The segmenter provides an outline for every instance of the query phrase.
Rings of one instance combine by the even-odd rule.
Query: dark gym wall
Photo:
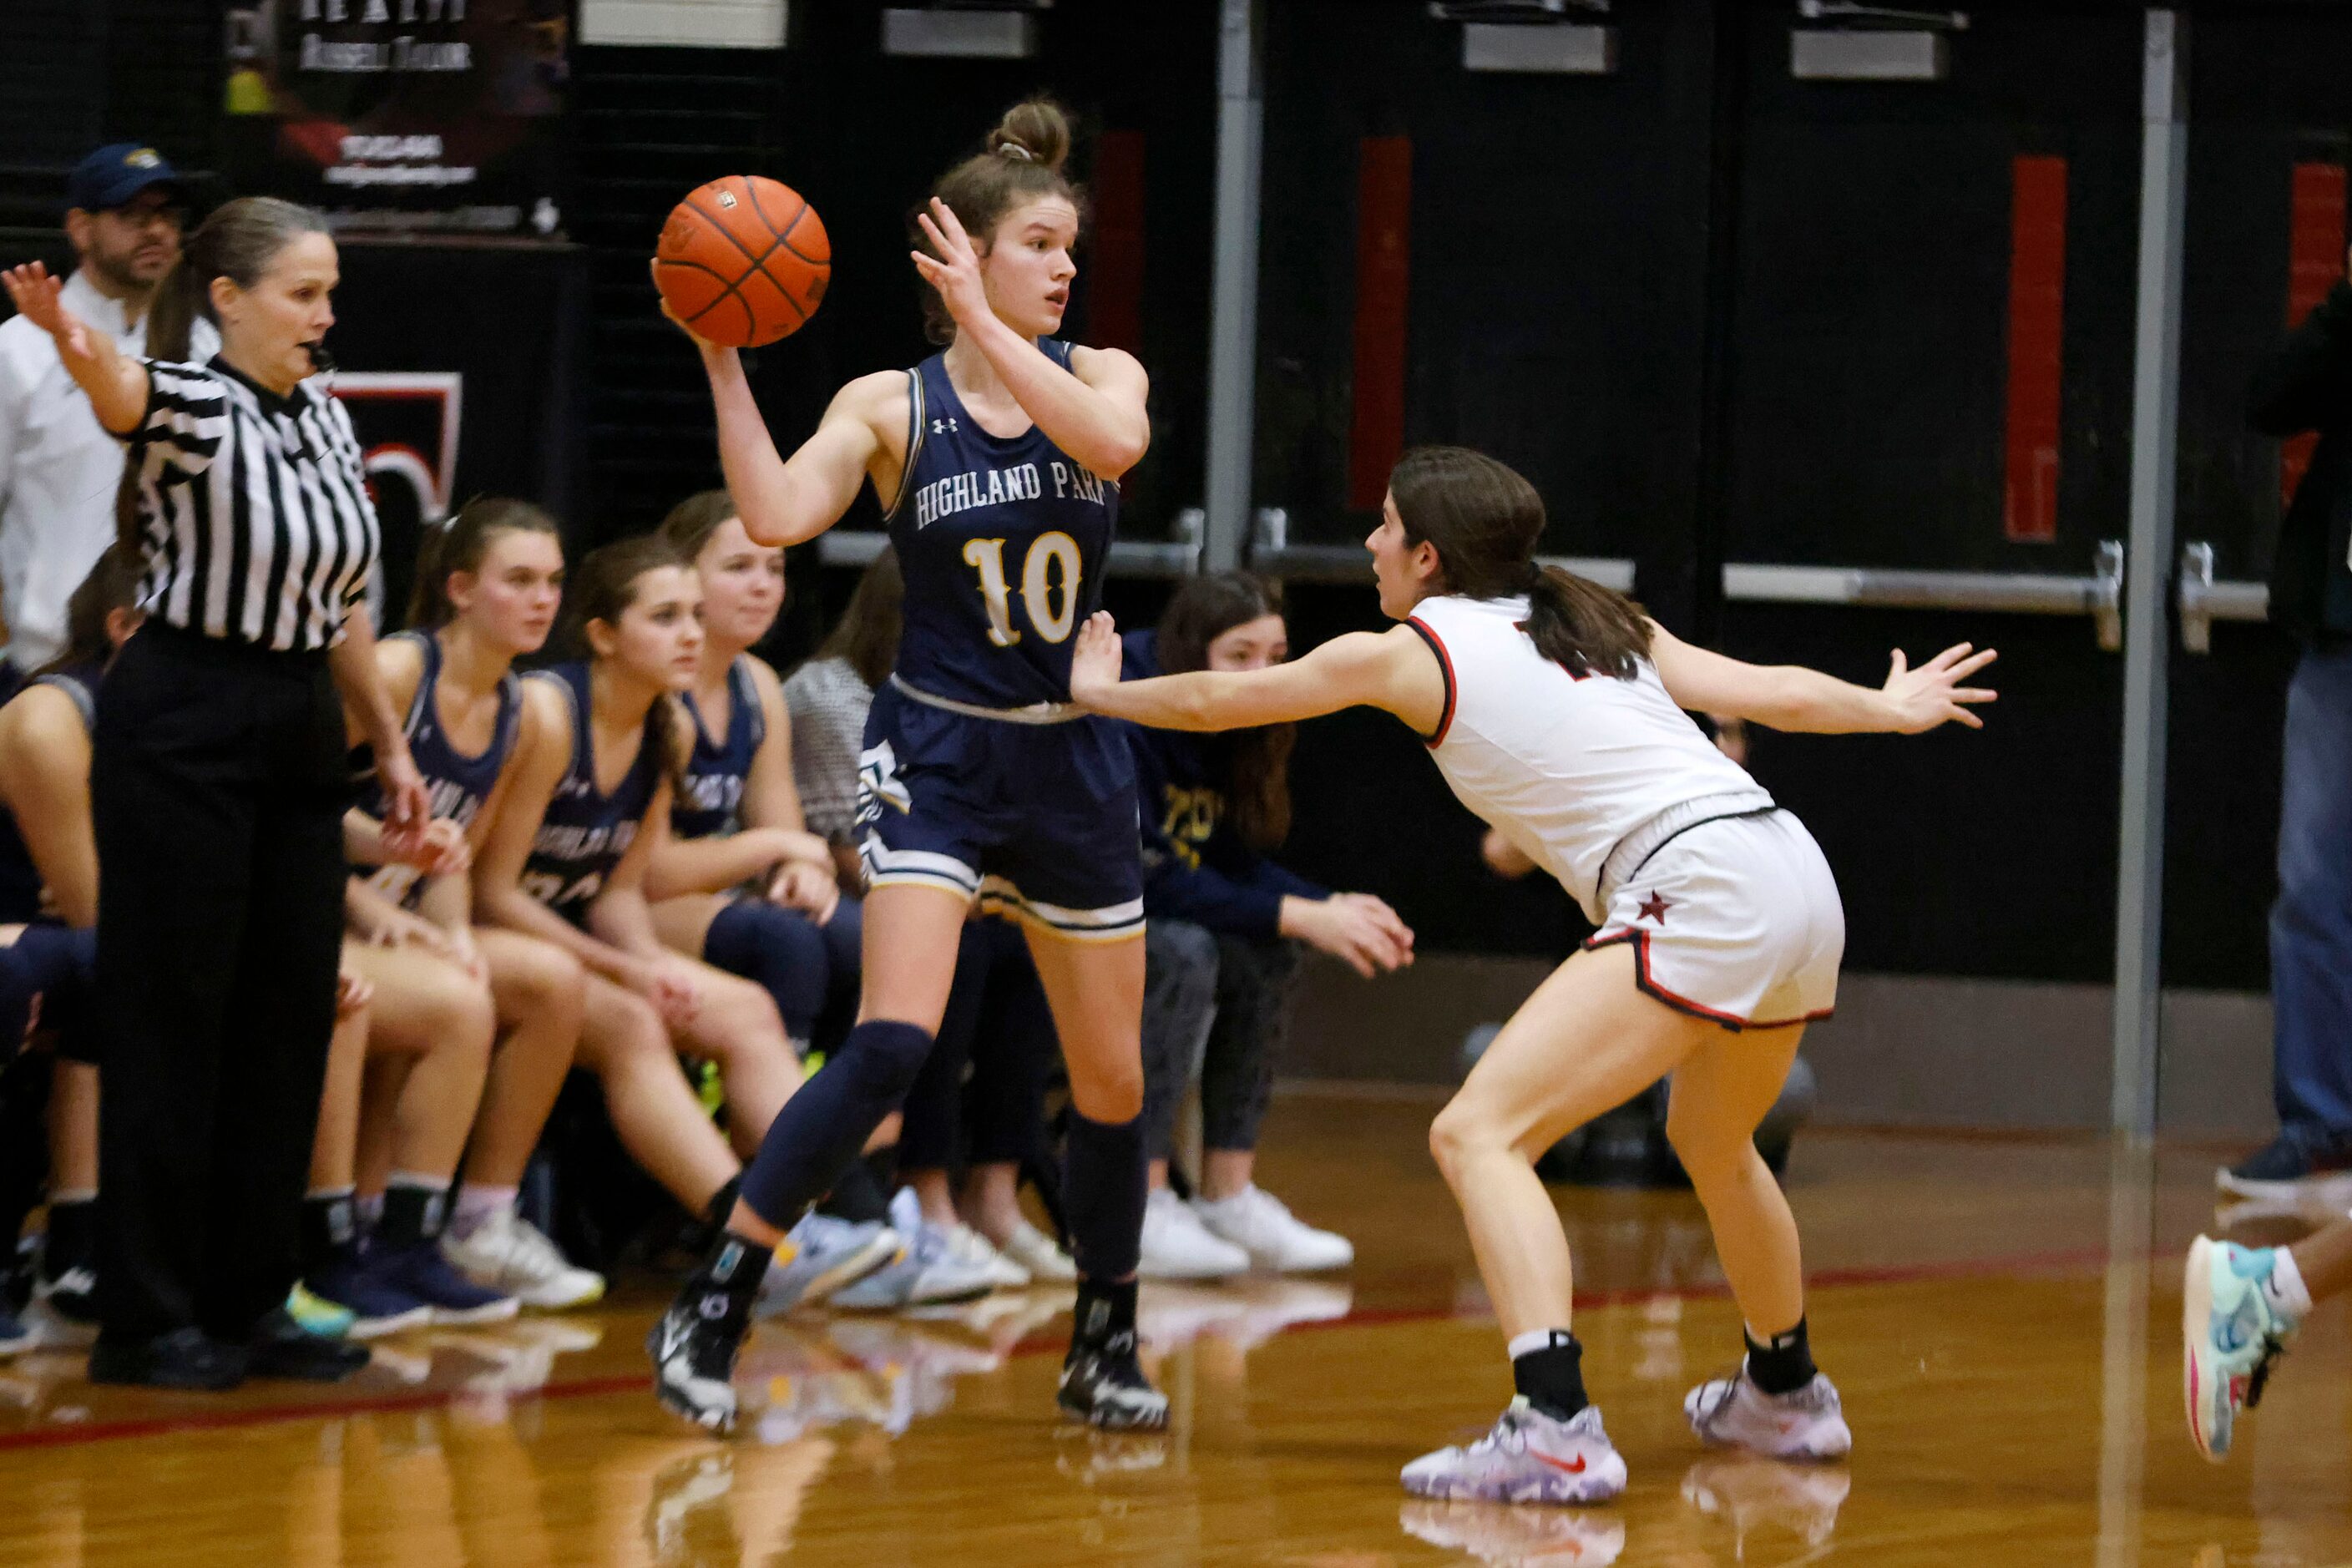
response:
[[[1612,10],[1622,68],[1607,79],[1468,75],[1457,31],[1415,0],[1268,0],[1257,502],[1288,509],[1295,538],[1351,542],[1371,520],[1348,504],[1359,148],[1368,135],[1412,141],[1405,438],[1484,445],[1535,477],[1554,512],[1549,549],[1636,559],[1642,595],[1666,622],[1751,658],[1801,660],[1874,681],[1891,646],[1918,654],[1963,637],[2000,645],[2003,702],[1988,731],[1914,742],[1759,737],[1756,771],[1815,828],[1845,878],[1855,968],[2099,981],[2111,962],[2120,668],[2081,621],[1719,603],[1717,560],[2086,573],[2095,542],[2126,529],[2141,8],[2127,5],[1974,4],[1943,84],[1886,87],[1790,80],[1787,0],[1625,0]],[[706,399],[690,353],[654,312],[642,262],[667,205],[699,180],[747,169],[798,184],[828,220],[837,268],[827,307],[802,336],[758,356],[754,383],[782,437],[806,430],[843,379],[924,353],[902,234],[907,209],[1015,96],[1043,85],[1076,108],[1088,132],[1139,132],[1144,146],[1143,353],[1155,380],[1156,446],[1127,489],[1132,531],[1156,535],[1201,495],[1215,113],[1214,3],[1066,0],[1041,17],[1044,55],[1028,63],[887,60],[877,49],[879,0],[797,5],[785,53],[581,48],[575,58],[582,183],[567,223],[591,253],[588,459],[574,527],[589,541],[640,527],[716,472]],[[2214,542],[2222,576],[2260,576],[2278,515],[2278,447],[2242,427],[2245,376],[2284,324],[2289,182],[2296,162],[2343,163],[2352,112],[2352,19],[2340,5],[2195,7],[2179,534]],[[60,163],[99,136],[135,133],[192,165],[217,165],[218,0],[21,1],[0,9],[0,250],[54,249],[54,182]],[[2167,961],[2178,984],[2260,988],[2286,650],[2266,627],[2220,626],[2210,658],[2175,657]],[[1297,761],[1299,868],[1408,905],[1427,949],[1556,954],[1579,927],[1555,890],[1495,883],[1475,866],[1476,828],[1398,726],[1361,715],[1307,727]],[[2011,160],[2023,153],[2068,160],[2057,540],[2014,544],[2000,531]],[[1377,619],[1361,588],[1295,585],[1298,645]],[[801,560],[781,658],[805,650],[845,591],[846,578]],[[1121,582],[1111,602],[1130,625],[1155,616],[1163,589]],[[450,300],[495,332],[494,300]],[[1087,254],[1072,331],[1087,335]]]

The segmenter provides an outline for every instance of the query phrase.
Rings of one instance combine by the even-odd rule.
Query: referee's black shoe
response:
[[[282,1306],[264,1315],[248,1339],[250,1372],[253,1376],[328,1383],[342,1381],[369,1364],[370,1352],[363,1344],[325,1337],[304,1329]]]
[[[246,1377],[249,1360],[244,1348],[219,1342],[196,1327],[185,1327],[143,1340],[102,1331],[90,1351],[89,1374],[92,1384],[135,1385],[190,1391],[225,1391],[237,1386]]]

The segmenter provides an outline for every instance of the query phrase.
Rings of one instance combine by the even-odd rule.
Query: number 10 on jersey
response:
[[[1080,550],[1075,539],[1058,530],[1040,535],[1030,545],[1021,569],[1020,595],[1030,626],[1048,643],[1060,644],[1072,634],[1079,599]],[[995,646],[1010,647],[1020,640],[1021,634],[1010,621],[1010,587],[1003,557],[1006,540],[975,538],[965,542],[961,558],[976,570],[989,620],[989,637]]]

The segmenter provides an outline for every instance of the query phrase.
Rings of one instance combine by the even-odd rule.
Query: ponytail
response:
[[[1438,591],[1482,601],[1527,595],[1530,604],[1525,628],[1541,654],[1580,677],[1596,673],[1630,680],[1651,645],[1651,625],[1639,605],[1603,586],[1534,559],[1547,521],[1541,498],[1520,474],[1490,457],[1461,447],[1423,447],[1407,452],[1391,473],[1391,491],[1408,544],[1432,543],[1438,552],[1443,582]]]
[[[1634,678],[1636,661],[1650,652],[1651,626],[1639,605],[1614,591],[1556,566],[1531,566],[1528,616],[1525,627],[1539,654],[1579,676],[1601,673],[1622,680]]]

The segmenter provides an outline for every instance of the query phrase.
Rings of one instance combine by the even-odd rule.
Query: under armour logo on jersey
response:
[[[942,435],[959,430],[960,426],[956,418],[951,416],[944,419],[934,418],[931,422],[931,429],[933,435]]]

